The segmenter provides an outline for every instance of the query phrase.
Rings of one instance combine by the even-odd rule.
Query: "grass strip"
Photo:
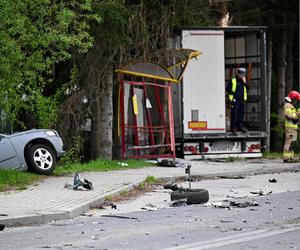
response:
[[[4,169],[0,169],[0,191],[5,191],[15,189],[19,190],[26,189],[26,186],[44,178],[44,176],[28,172],[23,172],[15,170]]]
[[[115,170],[134,169],[141,168],[145,167],[154,166],[154,164],[140,160],[128,160],[124,161],[112,160],[113,161],[107,160],[94,160],[96,161],[91,161],[87,163],[79,164],[81,163],[61,166],[56,167],[53,173],[55,175],[62,175],[74,173],[78,172],[93,171],[111,171]]]
[[[152,166],[155,164],[139,160],[133,160],[119,161],[115,160],[111,161],[107,160],[96,160],[86,163],[71,164],[62,166],[57,166],[51,176],[63,176],[63,175],[89,171],[109,171],[129,169],[134,169]],[[26,189],[26,186],[30,185],[39,180],[47,177],[45,176],[36,174],[26,171],[24,172],[15,170],[5,169],[4,170],[0,169],[0,192],[16,189],[19,190]]]
[[[264,152],[263,154],[263,158],[272,159],[284,158],[283,157],[283,153],[281,152]]]

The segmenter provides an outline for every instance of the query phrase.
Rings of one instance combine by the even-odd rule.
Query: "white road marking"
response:
[[[264,229],[259,230],[250,232],[237,234],[230,236],[215,239],[206,241],[202,241],[194,243],[178,246],[164,249],[167,250],[197,250],[210,249],[225,246],[231,245],[244,242],[268,237],[280,234],[283,234],[288,232],[300,230],[299,224],[295,224],[297,225],[287,225],[281,226],[281,228],[277,230],[274,230],[274,228]]]

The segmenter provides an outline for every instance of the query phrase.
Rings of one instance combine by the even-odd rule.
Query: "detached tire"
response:
[[[171,193],[171,201],[176,200],[187,199],[187,203],[188,205],[193,204],[198,204],[205,203],[209,201],[209,195],[208,190],[204,189],[190,189],[187,191],[175,191]]]
[[[51,173],[54,169],[56,164],[56,160],[55,155],[53,151],[49,146],[42,144],[36,144],[27,149],[26,154],[25,152],[26,158],[26,159],[29,170],[40,174],[44,174],[46,175]]]

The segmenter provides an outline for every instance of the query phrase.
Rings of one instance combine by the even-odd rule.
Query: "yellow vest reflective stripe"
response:
[[[231,89],[233,93],[235,93],[237,85],[237,81],[236,78],[234,78],[231,80],[232,84],[232,89]],[[244,87],[244,101],[247,101],[247,90],[245,86]],[[234,96],[230,94],[229,95],[229,100],[232,101]]]
[[[292,152],[284,151],[283,153],[283,157],[286,158],[290,158],[294,157],[294,152]]]
[[[293,128],[297,129],[298,127],[298,125],[293,123],[294,122],[285,121],[285,127]]]
[[[285,127],[293,128],[297,129],[298,127],[298,125],[294,123],[292,119],[290,119],[287,117],[286,116],[285,123]],[[297,117],[296,109],[293,107],[289,107],[291,108],[287,108],[286,107],[285,112],[291,116],[295,117],[296,119]]]

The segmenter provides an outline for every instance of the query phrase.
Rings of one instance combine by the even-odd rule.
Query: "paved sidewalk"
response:
[[[65,183],[73,183],[73,175],[62,177],[50,177],[23,191],[17,191],[0,193],[0,224],[11,225],[20,225],[41,224],[46,223],[52,220],[67,219],[79,215],[91,207],[100,205],[108,195],[116,195],[123,191],[129,190],[145,180],[149,176],[154,176],[158,178],[170,179],[175,178],[186,177],[185,168],[155,167],[146,167],[148,168],[105,172],[86,172],[80,174],[81,178],[86,178],[92,182],[94,187],[94,191],[76,191],[64,188]],[[206,178],[211,178],[217,176],[225,176],[248,175],[274,173],[278,173],[288,171],[300,171],[300,164],[285,164],[278,160],[272,160],[256,159],[252,160],[231,162],[211,162],[197,161],[189,162],[192,166],[191,170],[192,176]]]

